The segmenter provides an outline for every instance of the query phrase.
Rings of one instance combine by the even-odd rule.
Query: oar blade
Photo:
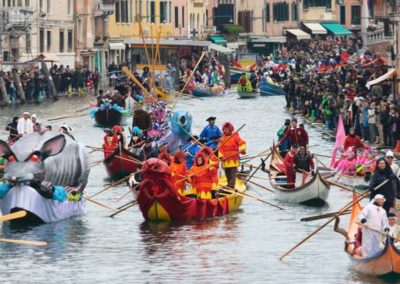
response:
[[[0,216],[0,222],[4,222],[13,220],[23,218],[27,215],[27,211],[23,210],[13,213],[11,213],[6,215]]]
[[[8,239],[0,238],[0,242],[12,243],[17,244],[29,245],[38,246],[46,246],[47,244],[47,242],[39,241],[22,240]]]

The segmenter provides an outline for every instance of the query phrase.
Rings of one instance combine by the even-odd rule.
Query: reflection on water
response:
[[[113,218],[107,217],[111,212],[104,208],[87,203],[87,213],[83,217],[27,228],[20,228],[1,224],[1,237],[17,239],[44,240],[50,244],[46,247],[20,246],[0,243],[0,282],[25,283],[183,283],[396,283],[397,279],[379,279],[362,276],[352,270],[348,259],[343,250],[343,237],[333,232],[333,226],[327,227],[296,250],[281,263],[277,258],[284,252],[322,224],[325,220],[314,222],[299,222],[301,218],[337,210],[350,201],[350,193],[332,187],[327,206],[317,208],[281,203],[270,193],[254,186],[252,193],[281,206],[287,210],[283,211],[249,199],[244,201],[240,210],[231,215],[201,222],[195,221],[184,224],[150,224],[144,221],[138,207],[133,207]],[[236,127],[246,123],[240,134],[247,142],[249,155],[255,155],[267,149],[276,137],[276,131],[288,116],[283,110],[284,97],[261,97],[255,100],[237,100],[235,93],[223,97],[200,99],[181,99],[178,108],[189,110],[193,116],[193,133],[199,133],[206,123],[205,118],[216,115],[218,125],[231,120]],[[83,97],[51,103],[44,103],[37,107],[32,105],[1,109],[0,128],[4,128],[13,116],[27,110],[38,115],[43,124],[49,124],[46,119],[71,112],[87,106],[90,98]],[[64,123],[71,125],[77,140],[92,146],[100,146],[104,134],[101,128],[93,127],[93,121],[87,116],[51,122],[55,128]],[[329,155],[333,144],[331,140],[325,138],[313,128],[306,125],[311,141],[312,151]],[[104,187],[106,173],[101,165],[92,168],[87,189],[91,195]],[[95,197],[100,201],[115,207],[130,201],[131,195],[117,204],[116,198],[123,195],[128,189],[124,186],[120,186]],[[92,162],[102,158],[99,151],[90,155]],[[258,166],[259,160],[253,160],[253,165]],[[265,181],[257,180],[260,184],[267,185]],[[256,175],[266,177],[262,172]]]

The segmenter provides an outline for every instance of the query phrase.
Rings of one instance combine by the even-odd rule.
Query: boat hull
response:
[[[107,109],[103,110],[99,110],[94,114],[96,124],[99,126],[106,127],[112,127],[116,125],[120,125],[122,121],[123,117],[122,113],[116,110],[112,109]]]
[[[135,172],[138,169],[139,165],[137,162],[138,157],[124,148],[120,149],[116,148],[112,154],[105,158],[103,162],[106,168],[108,175],[111,179],[116,179],[121,178]]]
[[[8,214],[15,211],[24,210],[38,217],[42,222],[56,222],[71,217],[83,215],[85,211],[85,203],[84,199],[77,201],[68,201],[60,202],[45,198],[39,194],[36,190],[28,186],[15,186],[9,191],[3,199],[0,199],[0,207],[2,214]]]
[[[245,93],[247,92],[238,92],[238,94],[241,100],[242,99],[254,99],[258,97],[259,95],[259,93],[257,92]]]
[[[281,87],[268,83],[264,84],[261,84],[259,85],[260,93],[261,96],[277,96],[284,95],[283,89]]]
[[[196,88],[191,91],[191,92],[193,96],[198,97],[211,97],[215,96],[222,95],[223,92],[220,91],[214,92],[210,90],[203,89],[197,88]]]
[[[369,185],[369,181],[368,183],[362,176],[358,176],[340,175],[338,174],[332,178],[332,180],[342,185],[347,186],[353,187],[356,189],[367,189]]]
[[[155,198],[152,200],[146,200],[146,193],[140,192],[137,199],[144,218],[149,221],[154,222],[186,221],[207,219],[225,215],[238,210],[244,197],[232,194],[222,197],[216,199],[208,200],[195,199],[178,195],[168,196],[164,198]],[[244,192],[246,188],[242,180],[237,180],[236,186],[239,192]],[[222,179],[220,184],[226,184],[226,180]],[[146,206],[145,202],[151,202],[151,206]],[[141,190],[147,190],[142,188],[141,188]]]

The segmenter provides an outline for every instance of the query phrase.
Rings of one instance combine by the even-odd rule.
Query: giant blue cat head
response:
[[[182,140],[186,141],[191,135],[192,118],[191,114],[187,111],[183,110],[176,110],[169,118],[170,123],[171,131],[174,135],[179,136]]]

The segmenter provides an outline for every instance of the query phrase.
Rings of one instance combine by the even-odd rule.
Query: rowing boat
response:
[[[283,90],[280,86],[272,84],[268,82],[266,82],[262,84],[261,83],[259,84],[260,94],[262,96],[275,96],[284,95],[284,91]]]
[[[335,226],[335,231],[345,236],[346,239],[345,244],[345,251],[351,261],[354,270],[360,273],[372,276],[383,276],[393,274],[398,277],[400,274],[400,250],[396,247],[392,238],[387,238],[385,243],[382,247],[381,251],[369,257],[363,257],[357,254],[354,254],[355,246],[354,241],[354,237],[358,230],[358,217],[362,209],[361,205],[357,201],[357,197],[354,193],[353,198],[354,204],[347,231],[339,227],[340,220],[338,216],[336,219]]]
[[[317,168],[315,175],[309,175],[303,180],[303,174],[300,173],[296,180],[295,188],[288,188],[284,186],[287,182],[285,173],[283,171],[284,158],[279,153],[275,147],[273,149],[269,174],[271,184],[275,190],[278,199],[287,202],[318,206],[324,204],[328,198],[330,185],[322,177]]]
[[[198,97],[211,97],[221,95],[223,94],[223,90],[219,89],[218,89],[214,91],[210,88],[206,88],[197,86],[191,92],[193,96]]]
[[[238,92],[238,94],[241,100],[242,99],[253,99],[258,97],[259,96],[259,92]]]
[[[199,220],[211,218],[228,214],[237,210],[242,203],[243,197],[237,194],[228,194],[211,200],[197,199],[186,197],[178,194],[174,186],[171,181],[171,174],[167,165],[159,160],[152,158],[143,163],[143,180],[140,184],[137,199],[138,204],[144,218],[149,221],[154,222],[186,221],[193,220]],[[240,192],[245,192],[246,186],[239,178],[236,183],[236,189]],[[220,178],[220,185],[226,185],[226,178]]]
[[[102,110],[100,108],[94,115],[95,121],[98,126],[106,127],[110,127],[121,124],[123,117],[123,116],[122,112],[116,110],[111,108],[107,108]]]
[[[137,156],[126,149],[117,147],[113,153],[109,154],[105,152],[105,158],[103,162],[106,168],[108,175],[111,179],[116,179],[121,178],[135,172],[138,169],[139,165],[137,162],[139,157]]]

